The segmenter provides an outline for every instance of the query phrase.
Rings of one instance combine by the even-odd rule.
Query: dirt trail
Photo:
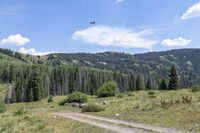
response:
[[[154,126],[146,124],[139,124],[125,121],[113,119],[96,116],[92,115],[77,113],[56,113],[57,116],[59,116],[71,119],[85,123],[96,126],[107,129],[117,132],[122,133],[142,133],[155,131],[153,132],[171,133],[190,133],[190,132],[178,130],[170,128],[166,128],[162,127]]]

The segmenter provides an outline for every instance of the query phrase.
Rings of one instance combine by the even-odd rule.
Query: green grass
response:
[[[0,122],[1,120],[0,127],[0,132],[3,133],[94,133],[92,132],[99,133],[108,133],[109,131],[102,129],[99,128],[94,126],[90,126],[86,124],[71,120],[57,117],[55,118],[54,116],[44,113],[40,113],[42,114],[26,114],[21,116],[17,116],[10,114],[4,114],[0,116]]]
[[[123,98],[116,97],[92,99],[96,105],[97,104],[102,105],[103,101],[107,101],[108,103],[106,106],[106,110],[102,112],[98,113],[93,113],[93,114],[107,117],[125,120],[132,121],[140,123],[143,123],[157,125],[167,127],[171,127],[188,130],[191,131],[200,131],[200,92],[193,93],[191,90],[176,90],[174,91],[155,91],[154,97],[150,96],[149,96],[148,92],[143,91],[124,94]],[[186,95],[187,94],[191,96],[192,96],[192,103],[187,104],[183,103],[175,104],[171,106],[171,107],[167,109],[161,108],[161,105],[160,101],[163,100],[171,101],[172,100],[178,100],[178,98],[181,102],[182,95]],[[117,117],[116,118],[116,114],[121,114]]]
[[[185,90],[163,91],[154,91],[154,95],[144,91],[135,92],[131,92],[120,94],[114,97],[102,98],[98,98],[94,96],[90,96],[89,103],[91,103],[106,107],[105,111],[100,112],[96,113],[89,113],[95,115],[124,120],[136,122],[175,128],[198,132],[200,131],[200,91],[196,92],[192,92],[191,89],[183,89]],[[47,102],[48,98],[43,99],[42,101],[29,103],[18,103],[7,105],[7,112],[3,114],[0,114],[0,132],[17,132],[15,133],[22,132],[30,133],[35,132],[56,132],[60,133],[67,132],[91,132],[111,132],[106,130],[85,124],[70,120],[61,118],[53,118],[53,112],[81,112],[80,108],[76,108],[68,106],[59,106],[58,103],[64,99],[66,99],[66,96],[58,96],[53,98],[53,102],[49,103]],[[161,108],[160,100],[164,100],[168,101],[173,100],[177,100],[181,101],[182,96],[187,94],[192,97],[192,102],[187,104],[185,103],[179,103],[173,105],[167,109]],[[28,113],[23,116],[13,116],[14,112],[15,112],[21,108],[25,108],[23,109]],[[4,89],[0,88],[1,92],[0,93],[1,99],[6,90],[4,85]],[[107,101],[107,105],[103,105],[103,101]],[[120,114],[117,118],[116,114]],[[24,118],[27,114],[28,118]],[[74,127],[78,127],[77,129]]]
[[[62,107],[57,104],[66,97],[65,96],[61,96],[59,97],[55,97],[52,103],[47,102],[48,98],[41,100],[43,101],[28,103],[16,103],[7,105],[7,112],[5,113],[0,113],[0,132],[3,133],[95,133],[108,133],[112,132],[110,131],[100,128],[86,124],[68,119],[59,117],[54,118],[56,117],[52,114],[55,112],[65,112],[70,110],[71,111],[79,111],[79,109],[66,106]],[[3,100],[6,93],[6,85],[2,85],[4,86],[0,86],[0,100]]]

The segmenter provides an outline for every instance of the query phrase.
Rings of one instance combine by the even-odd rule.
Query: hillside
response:
[[[130,82],[136,82],[131,79],[130,75],[125,74],[121,73],[114,73],[111,71],[94,68],[86,67],[74,67],[69,64],[52,67],[49,63],[44,57],[27,55],[18,53],[19,52],[14,52],[10,50],[0,50],[1,55],[0,62],[0,83],[8,84],[12,85],[10,90],[7,94],[7,98],[6,99],[7,103],[24,102],[28,102],[41,100],[41,99],[50,95],[64,95],[70,93],[74,91],[79,91],[84,93],[93,95],[97,93],[97,89],[104,83],[110,80],[114,80],[119,83],[120,91],[134,90],[135,84]],[[36,88],[31,88],[34,86]]]
[[[4,49],[0,49],[0,60],[18,61],[23,62],[30,64],[43,64],[55,66],[64,65],[74,65],[78,66],[91,67],[103,69],[109,69],[109,70],[127,73],[134,72],[151,74],[155,75],[162,74],[162,76],[166,76],[166,69],[169,69],[174,63],[181,74],[187,73],[195,75],[200,73],[199,66],[200,68],[200,49],[181,49],[159,52],[152,52],[132,55],[132,54],[112,52],[94,53],[96,54],[86,53],[59,53],[51,54],[43,56],[37,56],[27,55],[15,52],[8,50]]]
[[[155,126],[162,128],[172,129],[184,131],[199,132],[199,113],[199,87],[195,87],[186,89],[172,90],[157,90],[161,76],[168,80],[169,69],[173,63],[175,64],[180,74],[180,84],[183,86],[195,85],[198,80],[199,73],[198,69],[200,50],[196,49],[182,49],[163,52],[140,54],[133,55],[121,53],[109,52],[93,54],[53,54],[45,56],[36,56],[26,55],[7,50],[0,51],[0,83],[5,85],[0,86],[0,107],[4,113],[0,113],[0,119],[2,122],[0,125],[0,132],[67,132],[83,132],[87,131],[94,132],[113,132],[99,127],[94,127],[93,123],[100,121],[73,115],[74,111],[78,115],[84,114],[80,108],[76,107],[71,107],[70,105],[60,106],[72,92],[77,91],[87,94],[89,99],[88,104],[94,104],[105,109],[97,113],[90,112],[89,115],[99,116],[111,120],[116,119],[128,122],[135,122],[142,125],[149,124],[151,128]],[[119,93],[112,97],[107,97],[101,98],[97,97],[98,91],[102,85],[110,80],[114,80],[119,86]],[[103,126],[116,126],[127,129],[127,125],[123,125],[114,123],[110,123],[110,125],[106,125],[106,122],[102,121]],[[46,101],[52,96],[53,100],[50,104]],[[152,84],[151,88],[147,88],[148,80]],[[143,88],[137,88],[138,80]],[[13,104],[3,105],[3,101]],[[93,121],[91,125],[84,120]],[[85,131],[75,127],[87,128]],[[133,126],[128,126],[129,130],[135,127]],[[169,87],[166,89],[173,89]],[[77,116],[79,119],[77,123]],[[67,111],[68,115],[65,112]]]
[[[18,52],[13,51],[8,49],[0,49],[0,60],[3,61],[9,61],[21,63],[34,64],[48,64],[48,63],[45,58],[39,56],[35,56],[27,54],[22,54]]]
[[[180,49],[176,50],[173,50],[161,52],[153,52],[141,54],[136,54],[134,55],[122,53],[110,52],[99,53],[93,54],[87,53],[65,54],[61,53],[56,54],[52,54],[45,56],[50,64],[54,65],[67,64],[71,64],[79,66],[83,66],[92,67],[103,69],[108,69],[113,71],[117,71],[126,73],[130,73],[147,75],[151,75],[151,76],[160,78],[161,77],[168,77],[168,71],[170,67],[174,64],[175,64],[179,72],[181,80],[181,85],[184,86],[189,86],[195,84],[197,84],[200,80],[200,70],[198,69],[200,66],[200,49]]]
[[[200,79],[200,70],[198,69],[200,66],[200,49],[181,49],[159,52],[152,52],[140,54],[131,55],[131,54],[112,52],[97,53],[93,54],[89,53],[74,53],[70,54],[60,53],[51,54],[43,56],[38,56],[26,55],[15,52],[13,55],[13,51],[2,49],[0,51],[0,60],[16,62],[30,64],[41,64],[51,66],[58,66],[62,65],[75,66],[87,67],[100,69],[111,70],[111,71],[132,74],[136,76],[140,74],[147,80],[149,77],[156,82],[160,82],[161,78],[165,78],[168,79],[169,70],[172,65],[175,64],[178,70],[180,77],[180,87],[186,87],[191,86],[199,83]],[[154,85],[156,88],[156,83]]]

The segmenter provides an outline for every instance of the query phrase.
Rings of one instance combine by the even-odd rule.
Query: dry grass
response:
[[[106,107],[105,111],[97,113],[90,113],[92,114],[119,119],[137,122],[163,126],[166,127],[173,127],[186,130],[198,132],[200,131],[200,92],[193,92],[189,89],[187,90],[163,91],[155,91],[154,96],[149,95],[148,92],[142,91],[138,92],[134,92],[124,93],[119,96],[106,98],[102,98],[90,97],[89,102]],[[65,96],[60,96],[56,97],[53,97],[53,102],[49,103],[47,102],[48,98],[44,99],[40,102],[26,103],[20,103],[8,105],[7,108],[8,111],[4,114],[0,114],[0,132],[20,132],[18,131],[25,132],[51,132],[51,131],[60,133],[65,132],[82,132],[86,131],[93,132],[111,132],[102,129],[77,122],[70,120],[59,118],[54,119],[51,114],[55,112],[81,112],[80,108],[75,108],[67,106],[59,106],[58,103],[67,97]],[[28,120],[22,117],[14,117],[12,114],[16,111],[22,107],[28,112]],[[175,101],[169,108],[161,108],[161,100],[168,101]],[[182,97],[187,95],[192,98],[191,103],[186,103],[182,102]],[[103,105],[103,101],[106,101],[107,105]],[[178,99],[181,102],[175,103]],[[116,116],[117,113],[120,116]],[[81,130],[86,129],[88,130]]]
[[[172,127],[193,131],[199,132],[200,130],[200,92],[193,93],[191,90],[177,90],[175,91],[155,91],[155,97],[149,97],[149,94],[145,91],[129,93],[130,94],[124,94],[125,96],[121,98],[115,97],[107,98],[103,98],[93,99],[93,101],[97,104],[101,104],[102,106],[103,101],[107,101],[109,103],[106,105],[106,109],[104,112],[96,113],[94,114],[97,115],[103,116],[120,119],[137,122],[163,126],[166,127]],[[170,107],[168,108],[162,108],[161,102],[160,101],[162,100],[168,101],[171,103]],[[185,103],[182,99],[183,96],[187,96],[192,97],[191,103]],[[175,103],[176,99],[182,101],[179,103]],[[115,114],[119,114],[118,118]],[[175,101],[172,103],[170,101]]]
[[[59,101],[65,98],[66,97],[61,96],[53,98],[54,102],[50,103],[47,102],[48,98],[44,99],[43,100],[39,102],[25,103],[18,103],[7,105],[7,112],[5,113],[0,113],[0,132],[3,133],[95,133],[109,133],[112,131],[110,131],[93,126],[79,122],[54,116],[53,114],[54,112],[63,110],[64,111],[70,110],[72,111],[76,111],[79,109],[67,107],[62,107],[58,106]],[[0,93],[2,100],[5,95],[6,90],[6,86],[1,86],[0,88],[1,92]],[[16,112],[23,108],[23,113]]]

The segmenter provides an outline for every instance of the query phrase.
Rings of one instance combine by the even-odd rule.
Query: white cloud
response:
[[[185,46],[191,43],[191,40],[188,40],[184,38],[180,37],[179,38],[173,39],[166,39],[161,42],[162,45],[170,47],[173,46]]]
[[[182,15],[181,19],[184,20],[191,18],[198,17],[200,17],[200,2],[192,6]]]
[[[22,36],[23,35],[17,34],[15,35],[10,35],[6,38],[2,39],[0,42],[1,45],[11,44],[15,45],[20,46],[24,45],[30,42],[30,39],[27,38]]]
[[[94,26],[80,31],[76,31],[72,36],[73,39],[76,40],[80,40],[87,43],[100,45],[103,46],[114,46],[126,48],[145,48],[149,49],[152,48],[153,45],[157,43],[157,41],[151,40],[146,38],[147,35],[153,34],[152,30],[146,30],[139,32],[134,32],[133,30],[129,29],[122,28],[118,28],[106,26]]]
[[[124,2],[126,0],[116,0],[116,3]]]
[[[41,55],[39,56],[46,55],[51,53],[55,53],[53,52],[41,52],[35,51],[37,50],[33,48],[27,49],[23,47],[19,49],[19,52],[24,54],[37,55]]]

